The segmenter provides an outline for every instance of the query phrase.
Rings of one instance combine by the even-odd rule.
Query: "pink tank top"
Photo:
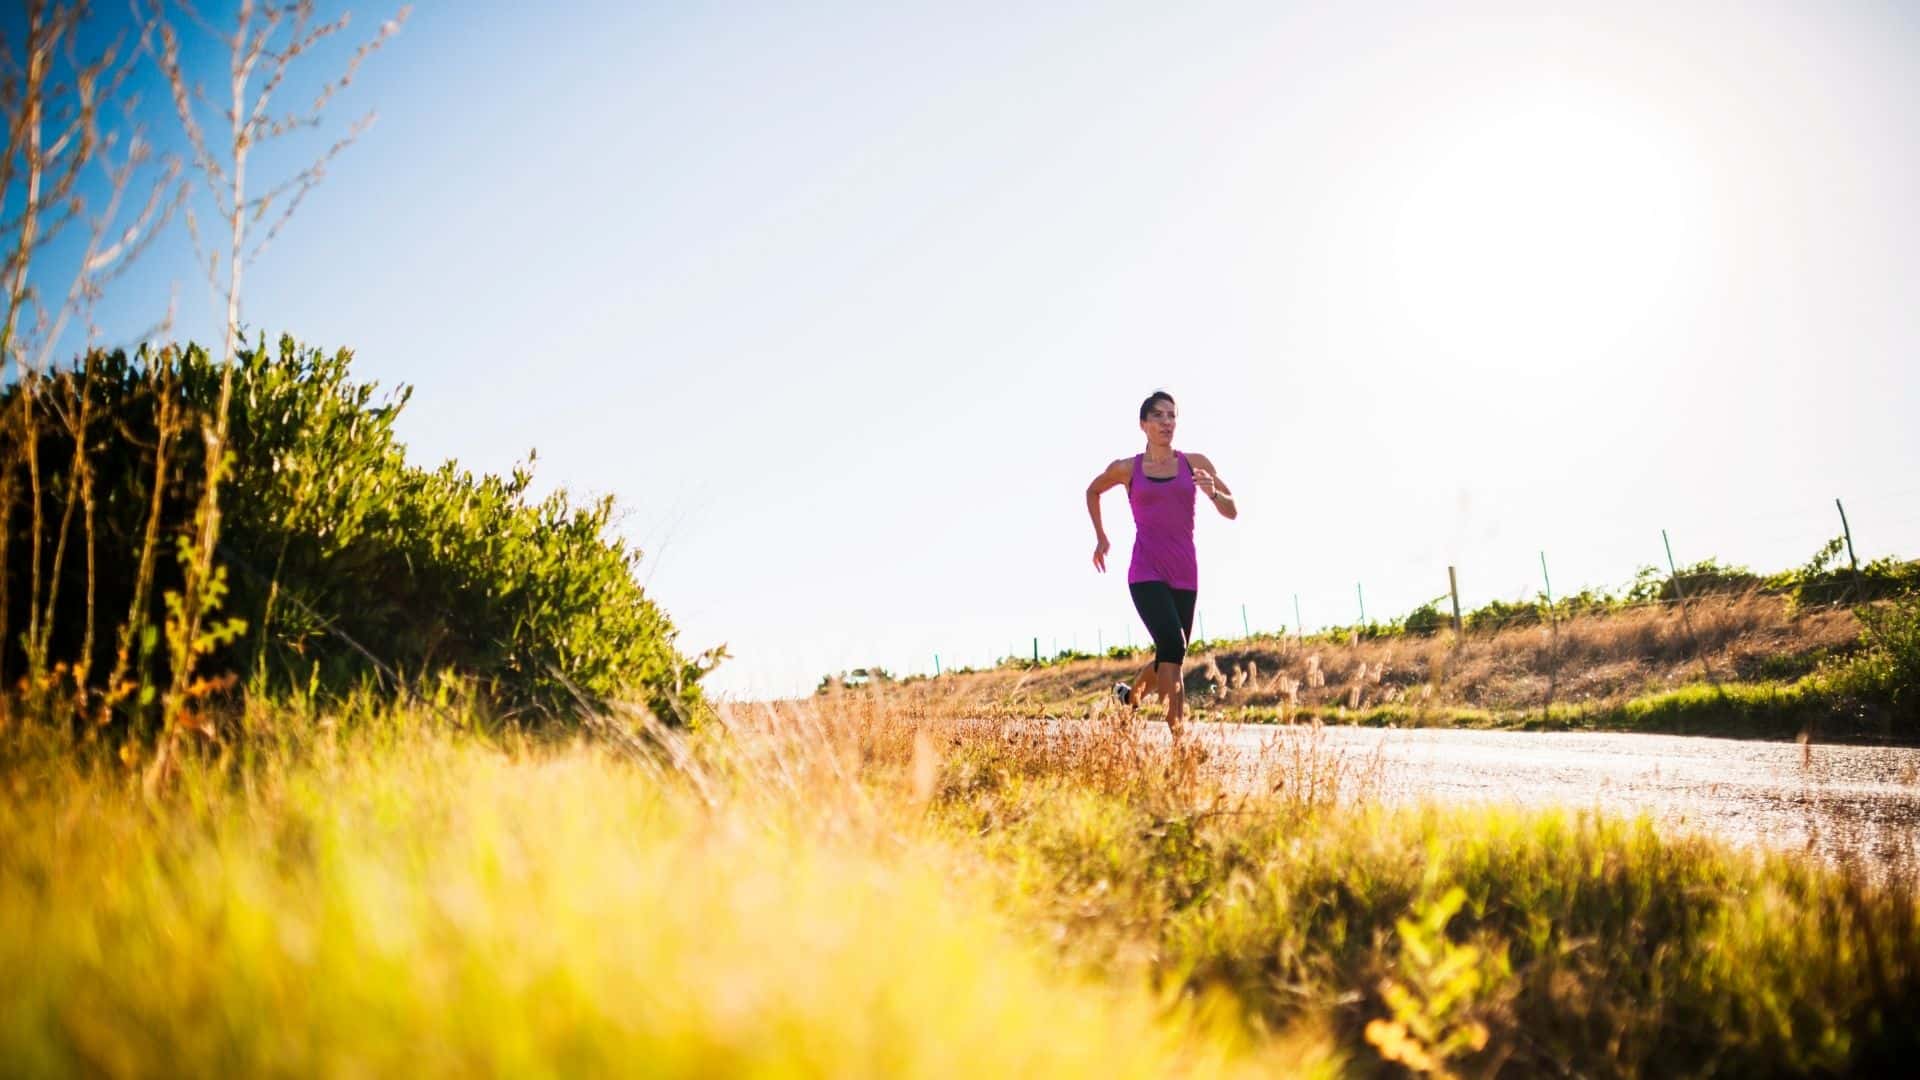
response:
[[[1186,455],[1178,452],[1176,476],[1158,481],[1144,475],[1142,454],[1134,457],[1127,492],[1136,530],[1128,582],[1160,581],[1175,589],[1197,590],[1197,557],[1194,542],[1196,487]]]

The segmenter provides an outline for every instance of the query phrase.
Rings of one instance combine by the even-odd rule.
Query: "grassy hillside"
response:
[[[1201,643],[1186,667],[1187,700],[1203,719],[1259,722],[1308,720],[1402,725],[1634,730],[1790,738],[1805,732],[1817,737],[1913,740],[1920,732],[1887,694],[1862,685],[1850,673],[1863,657],[1883,651],[1852,608],[1800,604],[1791,596],[1754,592],[1708,596],[1688,604],[1654,603],[1588,609],[1548,620],[1514,619],[1480,630],[1366,635],[1358,630],[1299,639],[1271,636],[1242,641]],[[1146,649],[942,676],[942,688],[981,716],[1092,715],[1110,708],[1113,684],[1132,679],[1152,657]],[[1910,612],[1914,600],[1884,600],[1880,607]]]

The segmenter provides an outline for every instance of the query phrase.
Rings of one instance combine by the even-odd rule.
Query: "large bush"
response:
[[[237,634],[216,644],[201,665],[208,674],[233,673],[258,691],[338,693],[374,685],[391,692],[449,673],[471,683],[507,715],[547,717],[567,715],[580,700],[631,695],[669,718],[686,719],[698,704],[697,681],[718,653],[692,661],[675,651],[673,627],[633,574],[640,555],[611,534],[611,499],[576,505],[563,491],[534,500],[525,467],[506,477],[410,466],[392,428],[409,391],[387,393],[351,377],[349,351],[326,354],[283,337],[275,350],[262,343],[237,360],[218,555],[230,588],[219,614]],[[15,417],[0,493],[7,491],[4,674],[67,672],[137,709],[139,698],[106,686],[111,672],[148,685],[166,685],[165,650],[153,647],[165,618],[167,592],[181,585],[174,541],[189,529],[206,472],[201,424],[219,400],[220,366],[198,347],[91,355],[76,370],[8,387],[0,396],[0,414]],[[144,551],[152,551],[152,589],[139,588]],[[37,463],[21,452],[25,430],[35,439]],[[151,518],[163,542],[144,543]],[[23,392],[32,396],[31,413],[16,409]]]
[[[1835,536],[1815,553],[1804,566],[1768,577],[1768,589],[1790,596],[1796,604],[1831,604],[1879,600],[1920,592],[1920,562],[1884,557],[1855,567],[1850,558],[1843,561],[1845,537]]]
[[[1693,565],[1679,568],[1677,574],[1664,573],[1655,567],[1643,567],[1627,590],[1627,601],[1639,603],[1656,601],[1669,602],[1708,595],[1740,595],[1754,590],[1765,584],[1762,578],[1744,566],[1720,564],[1715,558],[1707,558]]]
[[[1862,626],[1859,652],[1827,670],[1828,687],[1868,704],[1884,706],[1894,720],[1911,730],[1920,723],[1920,595],[1910,594],[1875,604],[1859,606],[1854,611]]]

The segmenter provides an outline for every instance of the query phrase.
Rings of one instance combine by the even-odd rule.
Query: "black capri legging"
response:
[[[1135,607],[1153,637],[1156,648],[1156,663],[1182,664],[1192,629],[1197,594],[1195,590],[1175,589],[1161,581],[1131,582],[1129,586]]]

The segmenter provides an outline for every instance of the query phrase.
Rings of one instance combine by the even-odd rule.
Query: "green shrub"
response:
[[[236,360],[219,558],[231,573],[223,613],[245,620],[248,632],[209,655],[206,670],[244,674],[256,690],[334,695],[371,682],[389,693],[443,671],[467,680],[509,716],[561,717],[586,699],[633,695],[667,718],[689,719],[699,703],[698,681],[720,652],[689,661],[674,649],[675,630],[634,576],[639,555],[611,533],[612,500],[576,505],[564,491],[534,500],[525,466],[506,477],[472,474],[450,463],[432,471],[410,466],[392,428],[410,392],[385,393],[351,377],[349,350],[327,355],[283,336],[274,350],[262,342]],[[161,529],[168,538],[187,532],[205,474],[200,424],[218,402],[221,368],[202,348],[91,355],[78,370],[56,374],[35,388],[35,403],[85,400],[92,417],[86,458],[97,494],[95,560],[68,557],[54,609],[53,656],[102,678],[113,668],[117,623],[156,625],[166,591],[180,586],[171,540],[160,545],[147,611],[137,610],[135,580],[158,468]],[[50,413],[38,424],[46,517],[76,501],[71,432]],[[8,626],[23,626],[32,575],[30,515],[18,498],[7,516]],[[164,463],[156,455],[165,407],[187,416]],[[0,656],[0,670],[18,672],[27,658],[11,639]],[[18,384],[0,394],[0,412],[13,407]],[[151,670],[146,680],[165,685],[165,671]]]
[[[1681,568],[1677,576],[1681,591],[1686,598],[1715,594],[1737,594],[1751,591],[1762,585],[1762,579],[1746,567],[1722,565],[1711,557],[1690,566]],[[1680,598],[1675,592],[1671,577],[1657,598],[1663,600],[1672,600]]]
[[[1854,610],[1862,625],[1861,651],[1833,671],[1831,682],[1833,689],[1887,705],[1898,720],[1920,722],[1920,595],[1907,595],[1879,605],[1865,605]]]
[[[1431,636],[1444,627],[1450,625],[1450,619],[1441,613],[1435,602],[1428,602],[1410,612],[1402,621],[1405,632],[1420,636]]]
[[[1470,631],[1493,631],[1512,625],[1531,625],[1541,621],[1540,605],[1530,602],[1509,602],[1494,599],[1482,607],[1469,612],[1465,618],[1466,628]]]
[[[1920,591],[1920,562],[1904,561],[1888,557],[1870,561],[1856,570],[1849,559],[1844,561],[1845,537],[1835,536],[1820,548],[1804,566],[1769,577],[1765,583],[1769,590],[1788,595],[1795,604],[1831,604],[1879,600]]]
[[[1621,600],[1604,590],[1596,590],[1589,588],[1574,594],[1562,597],[1553,603],[1550,610],[1556,620],[1566,620],[1578,617],[1610,614],[1621,606]]]
[[[816,687],[815,694],[827,694],[838,690],[857,689],[875,686],[890,685],[914,681],[916,677],[910,676],[903,680],[895,676],[885,668],[876,666],[868,668],[857,668],[824,675]]]
[[[1624,599],[1629,603],[1640,604],[1656,602],[1671,592],[1670,578],[1666,571],[1650,565],[1642,565],[1626,588]]]

